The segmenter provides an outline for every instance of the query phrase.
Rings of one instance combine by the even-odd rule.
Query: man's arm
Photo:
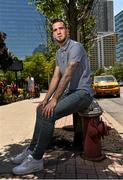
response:
[[[48,103],[48,102],[51,96],[52,96],[56,89],[61,78],[61,74],[59,66],[56,66],[54,72],[52,79],[49,86],[48,91],[43,101],[44,103],[43,107],[44,106]],[[41,104],[43,103],[39,104],[39,105],[43,105]]]
[[[60,81],[56,91],[53,97],[53,99],[54,97],[57,101],[59,98],[63,93],[71,79],[75,69],[78,64],[78,62],[71,61],[68,65],[63,76]]]
[[[55,68],[53,76],[49,86],[48,91],[45,97],[46,99],[50,99],[50,98],[56,89],[61,78],[61,74],[59,66],[55,66],[57,67]]]
[[[56,90],[50,102],[44,107],[43,112],[44,117],[48,117],[48,118],[52,116],[53,114],[54,109],[56,106],[59,98],[60,98],[64,91],[71,79],[75,69],[78,63],[73,61],[74,62],[70,62],[67,67],[63,76],[60,81]]]

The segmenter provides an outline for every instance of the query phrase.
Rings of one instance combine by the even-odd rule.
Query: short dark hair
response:
[[[61,22],[65,25],[66,28],[66,24],[64,20],[59,18],[54,18],[56,19],[51,20],[52,26],[54,23]]]

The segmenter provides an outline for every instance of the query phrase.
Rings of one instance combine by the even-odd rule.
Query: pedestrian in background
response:
[[[16,82],[12,81],[11,84],[12,95],[15,96],[19,95],[18,94],[18,90]]]
[[[29,95],[30,98],[34,97],[34,85],[35,87],[34,83],[35,85],[34,80],[34,76],[33,78],[30,74],[26,79],[26,80],[28,84],[27,83],[28,87],[28,91]]]

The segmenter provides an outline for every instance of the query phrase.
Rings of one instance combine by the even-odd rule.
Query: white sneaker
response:
[[[13,169],[13,173],[17,175],[22,175],[31,173],[36,172],[43,170],[43,159],[39,160],[35,160],[30,154],[22,163],[22,164],[19,165],[14,168]]]
[[[21,164],[26,157],[30,154],[32,154],[32,151],[31,151],[26,148],[26,149],[23,150],[23,152],[14,157],[11,157],[10,160],[15,164]]]

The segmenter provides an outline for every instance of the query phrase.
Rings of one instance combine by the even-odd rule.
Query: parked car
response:
[[[118,97],[120,97],[120,87],[116,79],[113,75],[104,75],[102,76],[94,76],[93,88],[95,93],[95,95],[114,95]]]

